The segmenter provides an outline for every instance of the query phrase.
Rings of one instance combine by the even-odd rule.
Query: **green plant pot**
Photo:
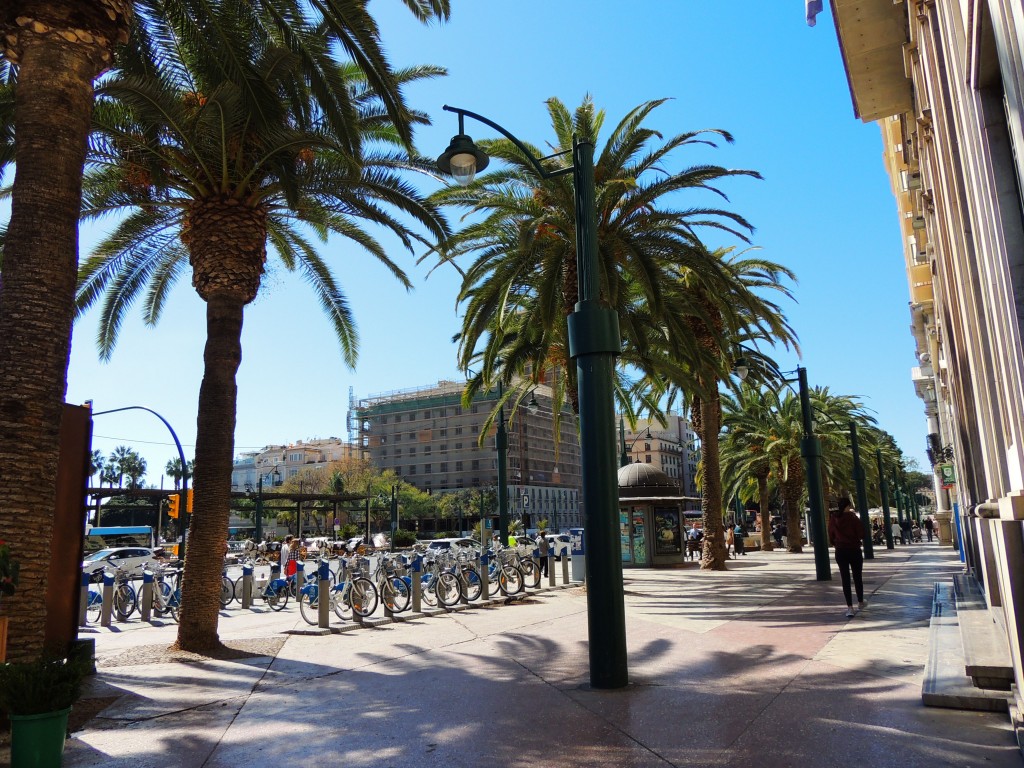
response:
[[[33,715],[10,715],[11,727],[11,768],[60,768],[64,749],[70,707],[59,711]]]

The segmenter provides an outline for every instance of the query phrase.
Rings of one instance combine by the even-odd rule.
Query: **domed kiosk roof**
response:
[[[620,501],[641,500],[681,500],[689,498],[680,495],[680,490],[677,484],[664,472],[650,464],[644,463],[632,463],[620,468],[617,475]]]

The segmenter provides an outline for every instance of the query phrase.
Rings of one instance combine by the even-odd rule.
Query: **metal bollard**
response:
[[[113,591],[115,580],[115,573],[105,570],[103,574],[103,585],[102,598],[101,619],[100,624],[104,627],[110,627],[113,602]]]
[[[480,575],[482,587],[481,595],[483,600],[489,598],[490,589],[489,588],[489,558],[486,552],[481,554],[480,559]]]
[[[555,559],[550,548],[546,559],[547,561],[547,566],[548,586],[552,587],[556,586],[555,571]]]
[[[540,586],[540,575],[541,569],[540,564],[541,562],[539,549],[535,548],[534,549],[531,556],[534,566],[535,572],[537,575],[537,588],[541,587]]]
[[[245,564],[242,568],[242,609],[250,609],[252,604],[253,580],[254,567],[250,564]]]
[[[561,563],[562,565],[562,584],[567,584],[569,581],[569,554],[563,554]]]
[[[422,598],[422,585],[421,581],[422,561],[422,556],[416,556],[412,562],[412,575],[411,579],[412,595],[412,611],[416,613],[422,612],[421,600]]]
[[[79,600],[79,626],[87,626],[87,611],[89,596],[89,592],[88,588],[91,580],[91,575],[83,571],[81,575],[81,582]]]
[[[320,563],[318,570],[319,583],[318,584],[318,626],[322,629],[328,629],[330,624],[331,585],[330,578],[330,569],[329,562],[325,560]]]
[[[153,600],[154,579],[152,571],[147,568],[143,570],[143,584],[141,594],[140,615],[142,621],[147,622],[151,621],[151,615]]]

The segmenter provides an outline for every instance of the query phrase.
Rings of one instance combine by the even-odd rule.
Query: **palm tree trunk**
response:
[[[768,474],[758,474],[756,478],[758,490],[758,495],[759,511],[761,523],[761,542],[760,546],[762,551],[772,551],[774,547],[773,542],[771,528],[771,517],[769,509],[769,497]]]
[[[11,24],[16,12],[9,7],[0,20],[8,57],[14,47],[19,65],[14,111],[17,153],[10,220],[4,247],[0,315],[0,493],[0,538],[9,542],[21,568],[19,590],[1,603],[3,612],[10,618],[8,660],[30,660],[42,655],[46,617],[45,593],[50,559],[61,414],[66,390],[78,250],[78,221],[81,198],[81,178],[91,115],[92,81],[99,71],[94,49],[84,45],[62,44],[55,34],[38,34]]]
[[[722,514],[722,492],[719,447],[719,433],[721,426],[721,402],[716,388],[712,387],[713,395],[701,398],[700,402],[701,418],[701,439],[704,482],[702,490],[702,523],[704,532],[702,558],[700,566],[702,570],[726,570],[727,555]]]
[[[237,396],[236,373],[241,361],[241,335],[244,303],[228,293],[216,293],[207,300],[207,339],[204,356],[204,375],[199,395],[194,478],[194,510],[191,522],[182,590],[182,607],[176,647],[182,650],[205,652],[220,647],[218,632],[220,581],[224,560],[230,508],[230,489]]]

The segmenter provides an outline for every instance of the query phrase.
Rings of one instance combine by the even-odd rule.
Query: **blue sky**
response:
[[[811,385],[828,385],[835,393],[859,395],[906,452],[924,465],[926,422],[909,377],[914,361],[906,282],[896,210],[882,162],[880,129],[855,119],[829,10],[813,29],[805,26],[802,1],[636,0],[627,6],[605,0],[454,0],[452,22],[423,28],[396,0],[372,0],[393,65],[430,64],[445,66],[450,74],[409,91],[409,102],[433,116],[434,124],[416,134],[423,154],[439,155],[457,129],[456,117],[440,110],[445,102],[486,115],[525,140],[541,145],[551,136],[544,101],[554,95],[573,108],[589,93],[606,112],[609,129],[630,109],[649,99],[670,98],[647,122],[667,135],[703,128],[721,128],[733,133],[736,143],[714,150],[679,153],[679,167],[701,162],[759,170],[765,180],[735,179],[725,184],[730,207],[756,224],[753,240],[764,257],[788,265],[800,278],[787,313],[799,336],[804,358],[779,356],[784,369],[806,365]],[[331,241],[324,250],[348,296],[360,329],[360,360],[355,371],[345,368],[327,320],[300,279],[271,263],[259,297],[245,312],[235,451],[304,439],[345,435],[350,386],[358,397],[459,378],[451,338],[460,325],[454,298],[459,284],[450,270],[428,271],[400,249],[393,254],[414,280],[415,290],[407,294],[380,266],[348,244]],[[137,312],[128,317],[111,361],[98,362],[95,343],[97,313],[87,313],[75,326],[67,401],[93,400],[96,411],[141,404],[159,412],[173,425],[191,457],[205,336],[205,307],[183,279],[156,328],[146,328]],[[118,444],[132,444],[151,464],[147,480],[158,485],[163,466],[175,454],[162,423],[138,411],[96,417],[94,447],[108,453]],[[712,195],[695,193],[678,205],[719,205]],[[467,131],[479,139],[493,136],[485,126],[467,123]],[[83,252],[97,234],[85,231]]]

